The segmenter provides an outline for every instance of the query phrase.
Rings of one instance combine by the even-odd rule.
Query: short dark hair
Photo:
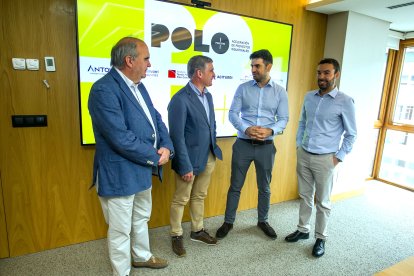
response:
[[[211,63],[214,61],[209,57],[201,55],[195,55],[197,56],[193,56],[188,62],[187,67],[187,74],[190,79],[191,79],[196,71],[197,70],[204,70],[206,64]]]
[[[334,66],[335,72],[335,73],[340,72],[341,69],[340,68],[339,62],[335,59],[331,58],[325,58],[321,60],[318,65],[325,64],[332,64]]]
[[[253,59],[262,58],[264,62],[265,65],[272,64],[273,64],[273,58],[271,53],[266,49],[262,49],[254,52],[250,55],[250,60]]]

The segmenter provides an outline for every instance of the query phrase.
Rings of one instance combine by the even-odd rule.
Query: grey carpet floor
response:
[[[239,212],[233,229],[225,239],[221,240],[217,246],[209,246],[191,241],[189,236],[190,226],[188,222],[183,224],[187,256],[182,258],[175,257],[171,249],[168,226],[150,230],[151,247],[154,254],[169,260],[170,264],[167,268],[161,270],[141,269],[132,269],[131,275],[371,275],[414,255],[414,193],[374,181],[366,183],[366,190],[364,194],[340,201],[334,202],[329,227],[329,237],[326,243],[326,254],[318,259],[312,257],[311,252],[315,240],[312,232],[312,238],[291,244],[284,241],[284,237],[296,229],[299,201],[297,200],[272,205],[269,214],[269,221],[279,235],[276,240],[267,239],[257,226],[257,213],[255,209]],[[13,258],[0,259],[0,275],[112,275],[107,250],[106,239],[103,239]],[[223,216],[205,219],[205,226],[212,235],[223,222]]]

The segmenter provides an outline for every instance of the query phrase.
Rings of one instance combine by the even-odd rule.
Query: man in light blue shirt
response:
[[[296,242],[301,239],[309,239],[310,219],[315,201],[316,202],[315,243],[311,254],[316,257],[321,257],[325,252],[325,241],[327,237],[327,222],[330,215],[331,205],[330,199],[333,183],[333,175],[336,165],[344,160],[345,156],[351,151],[357,135],[355,115],[355,108],[353,99],[337,89],[336,82],[340,74],[340,66],[336,60],[328,58],[320,61],[317,71],[319,90],[310,91],[306,94],[300,117],[296,140],[297,148],[297,165],[298,185],[300,198],[299,221],[296,231],[285,238],[286,242]]]
[[[284,88],[275,83],[270,76],[273,60],[271,53],[267,50],[259,50],[250,55],[253,80],[241,84],[236,91],[229,112],[229,119],[238,132],[238,137],[233,146],[231,181],[227,196],[225,220],[222,226],[217,230],[216,237],[220,239],[224,238],[233,227],[240,198],[240,193],[245,181],[246,175],[251,163],[254,162],[256,170],[258,191],[258,226],[270,239],[276,239],[277,235],[268,222],[268,212],[270,205],[270,185],[276,149],[273,143],[274,137],[285,129],[289,117],[287,93]]]

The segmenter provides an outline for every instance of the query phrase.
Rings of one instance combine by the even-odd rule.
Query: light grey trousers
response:
[[[335,167],[333,161],[333,153],[318,155],[311,154],[305,151],[302,147],[298,147],[297,152],[297,170],[299,194],[300,198],[299,220],[298,229],[300,232],[309,233],[310,229],[310,221],[314,205],[316,205],[315,238],[326,239],[327,237],[327,224],[331,209],[331,203],[330,199],[333,183],[333,176]]]

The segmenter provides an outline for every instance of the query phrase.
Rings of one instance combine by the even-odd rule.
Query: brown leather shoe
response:
[[[174,253],[179,257],[183,257],[186,255],[186,251],[184,247],[183,238],[182,234],[181,236],[172,236],[172,248]]]
[[[211,237],[203,228],[201,231],[195,232],[192,231],[190,235],[192,241],[202,242],[208,245],[216,245],[217,243],[217,239],[213,237]]]
[[[145,262],[132,262],[132,266],[136,268],[146,268],[159,269],[164,268],[168,266],[168,261],[154,256],[151,256],[149,260]]]

